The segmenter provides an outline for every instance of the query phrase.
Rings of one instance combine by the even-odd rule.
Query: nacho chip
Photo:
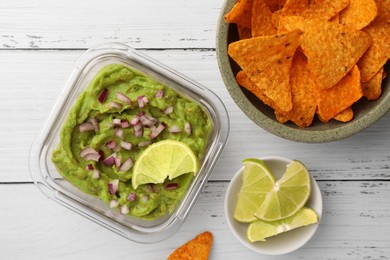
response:
[[[312,18],[328,20],[335,16],[342,10],[348,6],[350,0],[340,0],[336,1],[332,0],[310,0],[312,1],[304,0],[287,0],[282,10],[282,16],[301,16],[307,18]]]
[[[330,19],[329,21],[334,23],[338,23],[339,25],[340,21],[340,15],[336,15],[336,16]]]
[[[169,254],[168,260],[204,260],[208,259],[212,244],[213,238],[211,232],[205,232],[200,234],[193,239],[189,241],[185,244],[178,248],[170,255]]]
[[[360,81],[360,74],[359,70],[356,65],[339,83],[331,88],[327,89],[319,89],[319,97],[318,108],[317,113],[322,121],[327,122],[341,112],[349,107],[361,98],[363,94]]]
[[[231,43],[228,47],[228,53],[232,58],[258,87],[262,90],[264,94],[270,98],[281,110],[286,112],[292,109],[292,103],[291,90],[289,82],[289,78],[292,59],[299,42],[301,32],[296,31],[285,34],[252,38]]]
[[[251,38],[252,38],[251,32],[251,28],[245,27],[239,24],[237,24],[237,28],[238,34],[240,40]]]
[[[252,15],[252,32],[251,30],[252,37],[263,36],[272,35],[276,34],[277,30],[275,26],[273,25],[272,20],[272,13],[270,9],[263,0],[253,0]]]
[[[376,74],[384,65],[390,57],[390,22],[390,1],[382,0],[376,0],[378,12],[377,16],[366,28],[362,29],[369,34],[372,39],[372,45],[358,62],[359,69],[361,70],[361,76],[362,82],[366,82],[372,79]]]
[[[238,84],[248,90],[264,103],[274,109],[274,110],[281,111],[273,101],[265,95],[261,88],[257,86],[254,82],[251,81],[249,77],[245,72],[241,71],[239,71],[236,76],[236,80]]]
[[[348,122],[352,120],[354,115],[352,107],[348,107],[348,108],[344,110],[335,116],[334,119],[341,122]]]
[[[233,7],[230,12],[225,15],[225,20],[229,23],[234,23],[239,24],[242,26],[250,28],[251,26],[251,21],[252,13],[251,15],[252,10],[253,0],[238,0],[238,1]]]
[[[375,100],[379,98],[382,92],[382,86],[383,75],[384,69],[383,68],[378,71],[378,72],[371,80],[367,82],[363,82],[362,85],[363,95],[369,100]]]
[[[377,8],[376,4],[374,0],[350,0],[349,6],[343,10],[340,14],[340,20],[341,24],[351,26],[359,30],[365,27],[371,23],[377,15]]]
[[[284,4],[285,4],[286,0],[264,0],[264,1],[270,9],[273,12],[277,11],[283,8]]]
[[[339,24],[317,19],[306,20],[301,17],[293,16],[281,18],[280,22],[289,30],[294,30],[298,29],[304,32],[300,39],[300,45],[305,55],[308,59],[309,66],[313,74],[317,86],[321,89],[326,89],[332,87],[342,79],[355,65],[360,58],[371,44],[371,39],[367,33]]]
[[[313,120],[316,111],[318,99],[318,93],[314,81],[311,76],[310,70],[309,70],[306,57],[298,50],[295,54],[292,64],[290,78],[290,82],[291,86],[293,107],[291,111],[286,113],[280,113],[276,110],[275,114],[278,121],[283,123],[289,120],[293,122],[297,125],[301,127],[305,127],[310,126]]]

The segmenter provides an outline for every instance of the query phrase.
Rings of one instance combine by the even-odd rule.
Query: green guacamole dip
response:
[[[174,90],[152,79],[121,64],[111,64],[101,69],[73,106],[62,128],[58,148],[52,153],[52,160],[61,175],[81,191],[99,198],[114,208],[118,208],[122,214],[127,214],[146,219],[153,219],[174,211],[193,178],[194,173],[188,173],[171,180],[166,180],[161,184],[150,184],[140,185],[135,191],[131,184],[132,172],[132,165],[146,148],[152,143],[167,139],[180,141],[188,145],[201,161],[204,154],[209,134],[211,130],[211,122],[204,110],[199,105],[179,94]]]

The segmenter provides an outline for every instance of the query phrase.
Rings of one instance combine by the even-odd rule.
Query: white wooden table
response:
[[[0,259],[165,259],[175,248],[204,230],[210,230],[215,236],[210,259],[337,259],[390,259],[390,114],[381,119],[378,123],[365,131],[345,140],[323,144],[305,144],[288,141],[272,135],[257,126],[244,115],[230,97],[220,76],[216,60],[215,45],[216,26],[223,0],[152,0],[138,1],[132,0],[37,1],[19,0],[0,2],[0,130]],[[186,222],[177,233],[165,241],[150,245],[137,244],[115,234],[44,197],[33,184],[28,167],[29,147],[48,116],[77,58],[84,50],[97,44],[112,41],[128,44],[192,78],[216,92],[225,103],[231,118],[231,131],[229,141],[209,181]],[[319,229],[312,240],[302,248],[286,256],[272,257],[255,254],[241,245],[229,231],[223,212],[223,201],[230,178],[241,166],[241,161],[244,157],[274,155],[298,159],[304,162],[318,182],[323,196],[324,210]]]

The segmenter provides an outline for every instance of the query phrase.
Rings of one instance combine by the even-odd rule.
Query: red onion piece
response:
[[[130,124],[133,126],[137,125],[140,119],[139,115],[135,115],[133,119],[131,120]]]
[[[114,208],[118,207],[119,204],[117,200],[111,200],[109,206],[111,207],[109,208]]]
[[[108,89],[106,88],[104,88],[101,92],[98,97],[98,101],[101,103],[103,103],[106,99],[108,95]]]
[[[111,101],[108,106],[110,109],[113,108],[117,109],[121,109],[122,107],[122,105],[116,102],[112,101]]]
[[[189,135],[191,135],[192,129],[192,128],[189,122],[186,122],[184,128],[185,132]]]
[[[116,96],[118,99],[119,100],[126,103],[131,105],[132,103],[132,102],[128,96],[121,92],[117,92]]]
[[[137,137],[142,137],[143,135],[143,129],[141,124],[140,122],[138,123],[134,126],[134,135]]]
[[[121,206],[120,211],[121,214],[126,215],[130,212],[129,209],[130,208],[126,205],[122,205],[124,206]]]
[[[150,127],[156,124],[157,120],[151,117],[147,117],[146,115],[141,115],[140,117],[140,121],[142,125],[146,127]]]
[[[94,179],[99,179],[100,177],[100,173],[96,168],[93,172],[92,177]]]
[[[113,140],[111,140],[109,141],[104,145],[109,149],[115,149],[117,146],[116,142]]]
[[[175,134],[176,133],[180,133],[182,131],[179,126],[175,125],[174,125],[170,127],[168,131],[171,133]]]
[[[115,163],[115,165],[118,169],[121,165],[121,161],[120,158],[116,157],[114,157]]]
[[[104,159],[103,162],[106,166],[111,166],[115,164],[115,157],[112,155],[110,155],[110,156]]]
[[[88,154],[93,153],[98,153],[98,152],[89,146],[85,148],[80,152],[80,156],[82,157],[84,157]]]
[[[122,119],[120,125],[122,128],[128,128],[130,125],[129,121],[125,119]]]
[[[120,144],[121,146],[121,147],[129,151],[132,149],[132,144],[128,142],[123,141],[122,140]]]
[[[94,170],[94,168],[92,164],[88,164],[86,167],[86,170],[90,170],[88,171]]]
[[[171,190],[179,188],[178,187],[178,183],[169,183],[165,185],[165,189],[167,190]]]
[[[98,152],[100,156],[99,161],[103,161],[105,158],[104,152],[101,150],[98,151]]]
[[[122,139],[123,137],[123,130],[120,128],[116,128],[115,131],[115,135]]]
[[[143,98],[145,96],[138,96],[137,99],[139,107],[142,108],[144,107],[144,103]]]
[[[164,110],[164,114],[169,114],[173,112],[173,106],[169,106]]]
[[[129,170],[133,165],[134,163],[132,159],[132,158],[129,157],[122,165],[119,170],[120,171],[125,172]]]
[[[89,122],[91,122],[94,128],[94,131],[97,132],[99,131],[99,123],[97,119],[98,118],[94,118]]]
[[[100,157],[100,154],[98,153],[90,153],[86,155],[83,158],[87,161],[91,160],[94,161],[98,162]]]
[[[94,125],[90,122],[86,122],[79,125],[79,131],[82,133],[88,131],[90,131],[95,130],[95,129]]]
[[[158,98],[162,98],[164,94],[164,91],[162,90],[158,90],[155,97]]]
[[[142,100],[144,104],[148,104],[149,102],[148,98],[145,96],[144,97],[143,95]]]
[[[135,201],[137,196],[136,197],[136,193],[132,192],[131,191],[127,197],[127,200],[130,201]]]
[[[143,141],[145,142],[141,142],[137,145],[140,147],[144,147],[151,144],[153,142],[149,141]]]
[[[108,190],[111,196],[112,195],[113,195],[118,191],[119,181],[118,179],[113,179],[115,180],[111,180],[108,184]]]
[[[157,137],[166,127],[166,123],[165,122],[161,122],[161,124],[155,129],[150,133],[150,138],[153,139]]]
[[[121,126],[121,119],[119,119],[115,118],[114,120],[113,118],[113,125],[116,126]]]

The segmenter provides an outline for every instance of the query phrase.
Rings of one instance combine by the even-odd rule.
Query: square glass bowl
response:
[[[34,182],[41,192],[51,199],[64,206],[124,237],[139,243],[154,243],[165,239],[174,234],[187,218],[193,206],[203,187],[206,183],[227,140],[229,132],[229,118],[225,106],[216,94],[186,77],[129,47],[118,43],[110,43],[96,46],[85,52],[77,61],[69,79],[46,123],[30,148],[29,162],[30,172]],[[118,210],[112,209],[100,199],[82,192],[60,175],[51,160],[52,151],[58,146],[61,128],[67,117],[68,113],[82,92],[89,84],[99,70],[107,65],[116,63],[124,65],[158,81],[163,84],[173,89],[186,98],[200,105],[208,115],[212,125],[205,153],[201,163],[200,170],[183,196],[181,201],[173,213],[153,220],[145,220],[127,215],[122,215]]]

